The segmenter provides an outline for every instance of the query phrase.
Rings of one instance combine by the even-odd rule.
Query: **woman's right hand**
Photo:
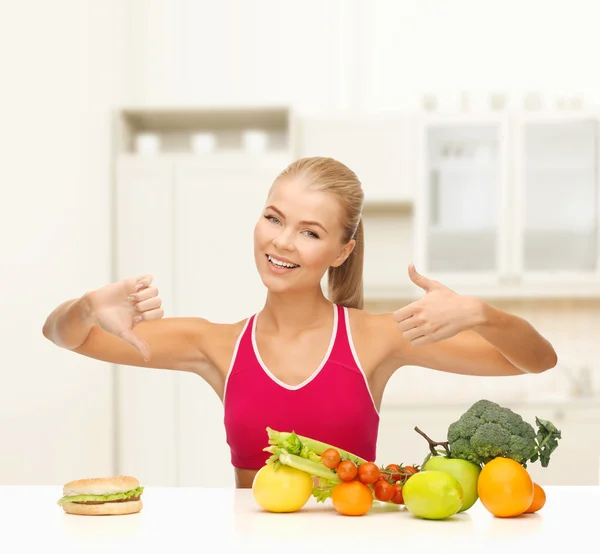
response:
[[[148,275],[137,278],[128,278],[108,285],[87,294],[85,298],[85,307],[89,320],[106,332],[116,336],[129,344],[139,351],[147,362],[150,358],[151,353],[148,344],[137,336],[134,331],[135,326],[143,321],[157,320],[163,317],[164,312],[161,308],[162,302],[158,295],[158,288],[151,286],[153,277]]]

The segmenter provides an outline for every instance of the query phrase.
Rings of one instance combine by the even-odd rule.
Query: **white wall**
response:
[[[592,101],[600,89],[595,57],[599,49],[594,3],[575,0],[553,4],[537,1],[420,0],[309,0],[294,3],[275,0],[161,0],[59,0],[7,1],[0,23],[0,64],[2,81],[0,110],[2,275],[0,326],[2,336],[0,398],[0,484],[29,483],[57,484],[84,474],[97,475],[113,471],[113,384],[110,366],[61,351],[42,338],[41,328],[46,315],[60,302],[110,281],[110,109],[120,105],[188,105],[289,103],[298,111],[407,109],[417,107],[422,91],[441,92],[445,104],[455,101],[462,89],[479,98],[491,90],[505,90],[519,98],[527,91],[537,89],[548,95],[579,92]]]
[[[600,90],[600,77],[593,71],[600,42],[596,27],[595,3],[584,0],[550,3],[539,0],[476,1],[472,0],[308,0],[301,2],[223,0],[217,2],[202,0],[137,0],[134,4],[134,102],[144,104],[206,104],[291,102],[298,111],[358,108],[362,110],[413,109],[419,105],[422,92],[440,93],[443,106],[457,105],[461,91],[469,91],[474,104],[486,102],[490,91],[506,91],[518,104],[529,91],[538,90],[552,103],[557,95],[580,93],[592,101]]]
[[[59,0],[52,2],[10,2],[0,19],[0,63],[2,79],[0,111],[2,214],[0,218],[1,264],[0,332],[2,337],[0,399],[0,484],[59,484],[79,476],[104,474],[113,470],[112,374],[109,366],[62,351],[43,338],[41,328],[48,313],[59,303],[110,280],[110,132],[109,109],[126,100],[128,52],[125,3],[118,0],[91,2]]]

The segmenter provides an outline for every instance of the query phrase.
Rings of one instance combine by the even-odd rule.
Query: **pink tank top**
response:
[[[230,448],[232,465],[239,468],[258,469],[264,465],[270,454],[262,451],[268,446],[267,427],[280,431],[294,432],[338,447],[370,461],[375,461],[379,422],[379,417],[363,370],[356,355],[350,331],[348,309],[334,304],[334,325],[328,350],[318,368],[302,384],[290,386],[277,379],[262,362],[255,340],[256,314],[249,318],[237,341],[225,385],[224,398],[224,420],[227,442]]]

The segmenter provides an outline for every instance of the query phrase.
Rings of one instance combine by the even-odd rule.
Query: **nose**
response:
[[[282,250],[293,250],[294,246],[293,239],[290,232],[285,231],[287,230],[283,230],[273,238],[273,243],[276,248]]]

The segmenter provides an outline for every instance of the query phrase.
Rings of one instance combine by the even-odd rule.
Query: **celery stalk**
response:
[[[320,463],[289,453],[285,451],[281,451],[278,455],[278,459],[281,464],[286,465],[307,473],[314,477],[320,478],[336,484],[341,482],[339,476],[333,471],[327,468]]]
[[[334,448],[339,452],[341,457],[352,460],[355,464],[359,465],[367,461],[349,452],[335,446],[331,445],[306,437],[297,435],[295,432],[282,432],[274,430],[268,427],[267,430],[269,441],[269,445],[273,445],[283,449],[293,454],[310,459],[315,462],[320,461],[320,455],[326,450],[330,448]]]

